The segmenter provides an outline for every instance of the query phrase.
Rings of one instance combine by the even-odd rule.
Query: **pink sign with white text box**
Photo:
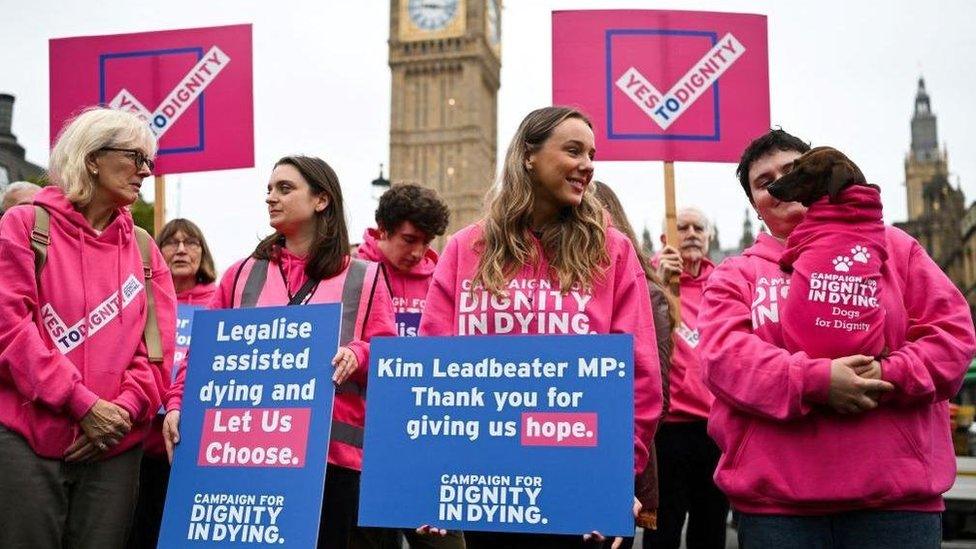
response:
[[[252,28],[246,24],[228,26],[113,35],[52,39],[49,44],[50,64],[50,137],[53,145],[63,124],[84,108],[101,104],[133,112],[145,120],[159,141],[155,174],[167,174],[250,167],[254,166],[252,59]]]
[[[707,12],[639,10],[554,11],[553,15],[553,103],[578,107],[589,116],[593,124],[599,160],[647,160],[736,162],[750,141],[769,130],[769,90],[766,16]]]

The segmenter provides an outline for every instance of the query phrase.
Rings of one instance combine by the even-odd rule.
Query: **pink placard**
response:
[[[225,409],[210,408],[205,410],[204,422],[197,460],[198,466],[229,467],[271,467],[304,468],[311,415],[311,408],[247,408]]]
[[[592,120],[596,136],[597,158],[603,160],[647,160],[737,162],[748,142],[769,130],[769,90],[766,16],[758,15],[706,12],[639,10],[554,11],[553,15],[553,103],[580,107]]]
[[[598,414],[589,412],[544,412],[537,411],[521,413],[521,445],[526,446],[554,446],[577,447],[594,447],[598,445]]]
[[[52,39],[49,44],[50,64],[50,136],[53,144],[64,122],[86,107],[101,104],[132,111],[144,118],[160,140],[155,174],[166,174],[249,167],[254,166],[252,63],[252,33],[251,24],[113,35]]]

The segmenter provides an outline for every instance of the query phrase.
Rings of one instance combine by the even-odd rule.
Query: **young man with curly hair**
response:
[[[439,255],[429,246],[434,237],[443,235],[448,225],[450,210],[434,190],[414,184],[396,184],[381,196],[375,215],[377,227],[367,229],[355,254],[360,258],[384,264],[390,286],[399,336],[416,336],[428,289]],[[464,539],[461,531],[448,531],[445,536],[423,536],[411,530],[402,530],[410,546],[415,549],[464,549]],[[365,528],[363,535],[377,547],[400,548],[395,529]]]
[[[429,246],[434,237],[443,235],[447,227],[450,213],[447,206],[434,190],[414,184],[397,184],[381,196],[375,216],[378,227],[367,229],[357,253],[359,258],[385,264],[391,289],[400,335],[416,335],[416,329],[419,324],[419,315],[424,309],[426,293],[438,259],[437,253]]]

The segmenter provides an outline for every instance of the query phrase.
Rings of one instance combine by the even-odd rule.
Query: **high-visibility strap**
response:
[[[255,260],[251,270],[248,275],[242,295],[240,305],[243,308],[251,308],[256,306],[261,293],[264,287],[267,277],[269,261],[265,259]]]
[[[340,346],[345,345],[354,340],[360,301],[366,274],[368,269],[368,263],[359,259],[351,258],[343,285],[342,296],[342,316],[340,326]],[[256,306],[266,283],[269,265],[268,260],[255,260],[253,266],[246,279],[240,303],[241,308],[248,308]],[[353,381],[347,381],[335,388],[338,394],[355,394],[365,399],[366,389]]]
[[[340,346],[346,345],[355,338],[356,323],[363,286],[368,264],[362,260],[351,258],[343,287],[342,298],[342,315],[340,335]]]
[[[143,334],[149,361],[155,363],[163,363],[162,345],[152,282],[153,273],[152,268],[152,238],[142,227],[134,226],[135,234],[143,265],[144,285],[147,302],[147,315]]]
[[[330,434],[330,439],[336,441],[345,443],[358,448],[363,448],[364,432],[364,428],[337,420],[333,419]]]

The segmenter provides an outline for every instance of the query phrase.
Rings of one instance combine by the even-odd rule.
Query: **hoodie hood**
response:
[[[363,241],[358,250],[358,258],[385,264],[388,272],[396,271],[398,275],[406,278],[425,279],[429,278],[433,273],[437,263],[438,255],[432,248],[428,248],[420,262],[408,271],[400,270],[386,258],[378,244],[380,236],[379,230],[375,228],[369,228],[364,232]]]
[[[745,250],[742,254],[747,257],[758,257],[778,264],[778,262],[785,249],[785,245],[768,233],[762,232],[758,236],[754,244]]]
[[[199,283],[188,290],[176,293],[177,303],[185,305],[207,305],[210,301],[217,288],[216,284],[212,283]]]
[[[93,228],[84,216],[66,197],[61,189],[55,186],[47,186],[37,193],[34,198],[34,204],[44,207],[53,218],[58,218],[61,230],[73,237],[79,238],[83,235],[87,240],[94,240],[114,244],[125,244],[132,238],[133,220],[128,208],[118,208],[114,217],[105,228],[100,232]]]
[[[700,268],[698,276],[693,276],[686,271],[682,270],[680,277],[680,283],[683,288],[689,285],[695,284],[699,286],[702,286],[714,270],[715,266],[707,257],[703,257],[701,261]]]

